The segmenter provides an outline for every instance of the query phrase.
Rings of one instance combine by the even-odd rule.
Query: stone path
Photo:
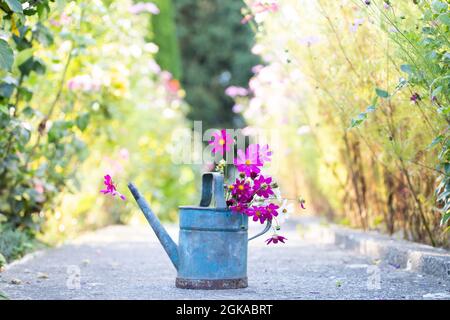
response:
[[[81,237],[75,241],[60,247],[35,254],[11,265],[0,275],[0,292],[4,292],[10,299],[425,299],[450,299],[450,282],[436,277],[415,273],[359,255],[332,245],[319,244],[313,239],[302,239],[296,229],[296,224],[291,222],[285,234],[289,240],[286,245],[266,246],[261,238],[252,241],[249,250],[249,261],[248,265],[249,287],[245,289],[205,291],[185,290],[175,288],[174,281],[176,274],[168,258],[150,228],[146,226],[112,226]],[[169,232],[175,237],[177,230],[174,226],[169,226]]]

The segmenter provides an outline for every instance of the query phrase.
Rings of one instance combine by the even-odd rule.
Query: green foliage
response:
[[[127,193],[126,182],[133,178],[145,192],[158,194],[152,200],[152,205],[160,210],[164,219],[173,219],[177,206],[191,202],[194,189],[192,168],[174,167],[169,154],[161,152],[171,141],[171,128],[184,126],[183,114],[186,107],[182,101],[167,92],[165,83],[149,62],[154,62],[154,45],[148,35],[148,15],[130,13],[131,0],[119,0],[69,1],[36,1],[19,14],[0,4],[4,21],[2,25],[6,45],[0,60],[6,66],[0,73],[0,215],[6,218],[1,223],[0,239],[8,244],[13,243],[18,252],[1,252],[8,259],[21,254],[24,245],[35,237],[51,243],[56,243],[79,232],[113,223],[123,223],[140,216],[134,216],[135,207],[131,201],[126,202],[98,193],[102,187],[103,175],[111,173],[122,193]],[[185,178],[178,186],[185,189],[176,189],[174,184],[168,185],[167,181],[175,182],[181,176]],[[2,57],[8,47],[13,52],[14,60]]]
[[[399,68],[408,75],[407,84],[415,93],[414,102],[435,110],[437,116],[442,118],[446,123],[450,123],[450,67],[449,45],[450,31],[448,21],[450,12],[447,3],[437,0],[430,2],[426,1],[416,4],[421,14],[414,25],[397,18],[394,12],[390,10],[382,15],[385,25],[398,31],[390,34],[391,39],[395,42],[405,63]],[[439,164],[435,169],[441,173],[441,182],[436,190],[438,208],[442,213],[441,225],[446,225],[448,221],[447,215],[450,211],[450,193],[446,192],[450,185],[450,177],[447,168],[450,164],[450,158],[449,141],[450,135],[448,126],[439,131],[435,131],[434,136],[427,149],[429,150],[440,145],[441,149],[438,156]]]
[[[183,69],[182,85],[186,92],[186,99],[191,107],[188,117],[194,120],[203,120],[204,127],[214,128],[235,126],[239,127],[244,125],[241,116],[232,113],[233,101],[223,93],[228,86],[246,86],[251,75],[251,68],[259,62],[258,58],[251,54],[250,50],[253,40],[253,35],[248,25],[242,25],[240,21],[242,17],[240,13],[242,2],[238,1],[206,0],[174,0],[178,35],[181,50]]]
[[[181,59],[180,55],[178,42],[176,32],[176,27],[174,19],[175,15],[172,4],[172,0],[157,0],[152,2],[158,6],[160,13],[151,17],[152,28],[153,34],[152,39],[159,48],[158,52],[156,56],[156,60],[162,69],[170,72],[175,79],[180,79],[182,75]]]
[[[254,96],[244,108],[243,115],[253,128],[276,128],[279,133],[278,143],[273,143],[274,154],[282,153],[277,173],[284,189],[293,197],[304,196],[316,212],[323,212],[336,221],[346,221],[351,226],[402,234],[405,238],[435,245],[449,246],[447,231],[450,189],[447,180],[450,170],[448,146],[448,92],[449,28],[447,24],[448,2],[422,1],[389,1],[373,0],[368,5],[363,1],[331,1],[319,0],[307,6],[303,2],[288,0],[279,3],[279,11],[257,15],[256,24],[258,48],[268,65],[251,79]]]
[[[0,300],[9,300],[8,296],[0,291]]]
[[[17,230],[12,230],[9,226],[5,225],[0,225],[0,268],[5,265],[7,261],[11,261],[17,259],[21,257],[35,247],[35,243],[30,235],[23,231]]]
[[[0,67],[1,69],[9,71],[11,69],[14,59],[13,52],[11,48],[9,46],[7,42],[2,39],[0,39]]]

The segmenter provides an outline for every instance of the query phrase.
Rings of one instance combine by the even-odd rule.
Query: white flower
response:
[[[289,204],[287,199],[284,199],[282,203],[282,204],[278,210],[279,215],[278,216],[277,218],[279,223],[283,223],[288,219],[290,214],[294,212],[294,204],[290,203]]]

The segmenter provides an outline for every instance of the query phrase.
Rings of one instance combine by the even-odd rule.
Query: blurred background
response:
[[[449,247],[448,228],[450,201],[448,134],[449,115],[449,10],[447,1],[430,1],[306,0],[257,1],[177,0],[134,1],[130,0],[50,1],[0,0],[0,219],[0,260],[12,260],[39,246],[58,244],[83,232],[111,224],[143,222],[134,203],[99,194],[105,173],[111,174],[120,191],[128,197],[126,182],[134,180],[163,221],[177,221],[177,206],[197,203],[200,173],[209,169],[201,165],[174,164],[170,150],[174,129],[193,127],[193,120],[202,120],[204,128],[255,128],[277,130],[282,141],[274,147],[278,163],[276,177],[285,197],[293,199],[303,196],[307,201],[308,212],[347,226],[380,231],[408,239],[438,246]]]

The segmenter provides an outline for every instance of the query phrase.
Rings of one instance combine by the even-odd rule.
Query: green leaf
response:
[[[401,71],[402,71],[410,75],[411,74],[413,73],[412,70],[411,66],[407,64],[404,64],[400,66]]]
[[[438,135],[440,136],[435,137],[431,143],[427,147],[427,149],[431,149],[443,141],[444,137],[443,135]]]
[[[52,44],[54,40],[51,31],[41,23],[37,23],[33,32],[35,39],[36,39],[42,44],[47,47],[48,46]]]
[[[442,226],[445,226],[448,222],[450,218],[450,212],[448,212],[444,214],[440,222],[441,227]]]
[[[88,113],[84,113],[76,118],[75,122],[77,127],[82,131],[83,131],[86,129],[89,122],[90,114]]]
[[[378,97],[384,98],[388,98],[389,97],[389,93],[387,91],[377,88],[376,87],[375,91]]]
[[[444,24],[448,26],[450,26],[450,13],[446,12],[448,13],[444,13],[440,15],[439,15],[438,19]]]
[[[36,111],[32,108],[29,106],[28,106],[23,109],[22,113],[25,117],[30,118],[34,117],[36,115]]]
[[[351,120],[350,128],[352,128],[357,127],[367,119],[367,113],[363,112],[362,112],[355,118]]]
[[[434,0],[431,6],[434,12],[436,13],[440,13],[447,10],[447,4],[438,0]]]
[[[0,268],[6,265],[7,262],[4,256],[0,253]]]
[[[16,66],[20,66],[22,64],[32,56],[34,51],[34,48],[28,48],[18,52],[15,58],[15,64]]]
[[[25,62],[18,66],[21,73],[25,76],[27,76],[33,71],[37,73],[38,74],[44,74],[46,70],[45,64],[43,63],[41,59],[34,57],[28,58]]]
[[[431,95],[433,97],[437,97],[442,90],[443,88],[442,86],[438,86],[438,87],[434,89]]]
[[[8,99],[11,97],[14,91],[15,87],[15,85],[6,83],[1,83],[0,86],[0,96],[1,96]]]
[[[14,61],[14,55],[12,50],[9,45],[5,40],[1,39],[0,40],[0,68],[5,70],[10,71]]]
[[[19,13],[23,13],[22,4],[17,0],[5,0],[6,3],[10,9],[14,12]]]
[[[376,111],[376,106],[374,105],[369,105],[366,110],[367,113],[371,113],[375,111]]]

